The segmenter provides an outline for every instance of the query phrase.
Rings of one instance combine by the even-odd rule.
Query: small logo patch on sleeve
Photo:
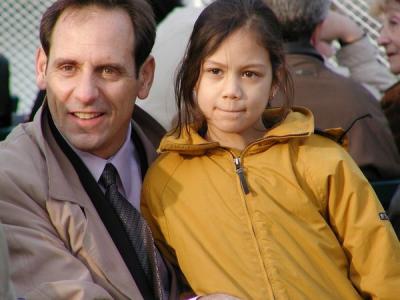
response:
[[[387,212],[381,212],[377,215],[379,215],[380,220],[389,220],[389,218],[387,214],[385,213]]]

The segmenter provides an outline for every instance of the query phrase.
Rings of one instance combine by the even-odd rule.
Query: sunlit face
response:
[[[382,17],[382,28],[378,39],[378,43],[385,48],[386,52],[390,65],[391,71],[396,74],[400,74],[400,3],[396,1],[391,1],[387,6]]]
[[[226,38],[216,51],[204,60],[196,89],[198,105],[208,124],[208,136],[224,145],[240,137],[247,143],[262,136],[265,130],[261,118],[262,114],[266,107],[270,96],[272,80],[272,69],[268,51],[259,44],[254,33],[246,29],[240,29]],[[230,145],[239,149],[244,147],[238,145]]]
[[[140,76],[136,76],[133,53],[134,37],[134,31],[129,15],[121,9],[105,9],[94,6],[90,6],[82,8],[71,8],[64,11],[58,20],[52,33],[50,54],[47,58],[43,50],[39,50],[36,63],[38,87],[47,89],[47,99],[50,111],[56,126],[67,140],[77,149],[91,153],[100,157],[107,158],[115,154],[124,142],[132,114],[136,97],[145,98],[150,88],[154,69],[154,62],[150,57],[140,69]]]

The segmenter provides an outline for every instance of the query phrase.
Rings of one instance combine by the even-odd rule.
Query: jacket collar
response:
[[[77,176],[69,176],[76,173],[72,165],[66,157],[64,153],[57,144],[49,127],[47,114],[48,108],[44,103],[35,116],[33,123],[35,128],[33,134],[37,134],[36,138],[40,143],[47,165],[49,193],[49,196],[61,200],[74,202],[82,206],[87,202],[76,196],[74,192],[77,189],[82,189],[81,182]],[[142,175],[144,176],[147,166],[156,158],[156,153],[154,148],[141,129],[136,123],[132,121],[132,136],[142,142],[137,144],[142,149],[138,149],[142,158],[141,163]]]
[[[78,193],[75,191],[85,191],[77,175],[73,166],[56,142],[48,124],[47,111],[48,109],[46,105],[42,105],[35,117],[33,123],[34,129],[32,134],[36,135],[36,138],[43,153],[46,164],[48,176],[48,198],[74,203],[78,205],[88,212],[92,213],[96,213],[92,203],[88,195],[84,192]],[[110,261],[98,252],[99,249],[91,249],[91,257],[104,275],[120,292],[126,295],[140,295],[137,286],[127,279],[131,276],[127,268],[115,268],[115,263],[124,264],[122,257],[120,262]],[[110,241],[105,243],[101,252],[119,252],[113,245],[111,238]],[[144,139],[144,147],[147,153],[155,153],[154,149],[149,141]],[[104,225],[98,217],[96,223],[92,224],[92,230],[99,231]],[[133,128],[140,138],[144,137],[143,133],[137,127],[135,123]],[[155,157],[155,154],[148,156],[149,162]],[[85,243],[91,243],[90,239],[85,239]],[[93,245],[87,244],[88,249]]]
[[[311,44],[309,41],[303,40],[302,41],[290,42],[286,42],[284,45],[285,53],[290,54],[295,54],[306,55],[314,57],[323,62],[324,60],[323,58]]]
[[[302,107],[294,107],[284,120],[276,124],[270,129],[266,131],[263,138],[253,143],[252,146],[259,147],[269,143],[270,142],[279,142],[290,139],[312,135],[314,128],[314,117],[309,109]],[[187,155],[201,155],[210,150],[221,148],[218,142],[208,142],[204,137],[199,134],[197,129],[192,126],[190,126],[188,131],[184,130],[179,138],[171,134],[166,136],[160,143],[159,152],[176,152]],[[279,112],[279,108],[269,108],[264,111],[263,118],[265,120],[269,120],[276,116]]]

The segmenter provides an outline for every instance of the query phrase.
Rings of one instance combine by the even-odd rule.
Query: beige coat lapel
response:
[[[44,124],[43,131],[45,138],[43,142],[48,171],[49,185],[49,198],[46,205],[50,218],[64,242],[70,247],[72,252],[82,260],[92,272],[93,279],[112,293],[111,294],[118,295],[118,299],[143,299],[130,273],[107,231],[90,199],[84,190],[72,165],[58,146],[52,135],[48,126]],[[44,118],[44,123],[47,123],[47,118]]]

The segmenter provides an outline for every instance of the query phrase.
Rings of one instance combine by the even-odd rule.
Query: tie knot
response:
[[[118,172],[112,163],[107,163],[102,173],[99,181],[106,189],[110,186],[114,184],[116,184],[117,180]]]

